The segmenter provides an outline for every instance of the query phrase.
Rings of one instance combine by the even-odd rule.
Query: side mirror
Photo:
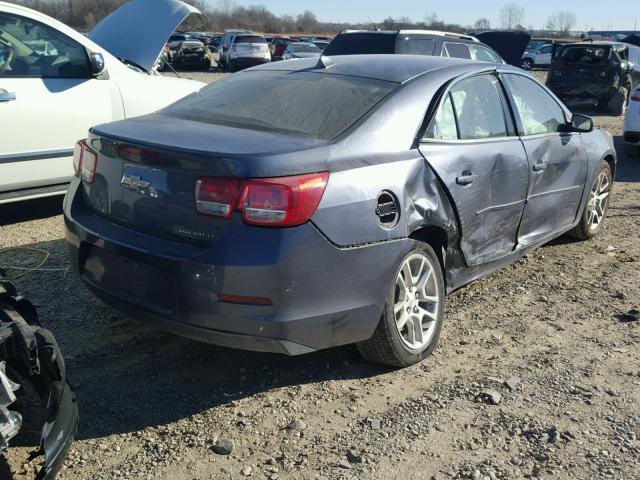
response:
[[[101,53],[92,52],[90,54],[91,72],[94,77],[99,77],[104,73],[106,68],[104,58]]]
[[[588,133],[594,130],[594,123],[592,118],[588,116],[580,114],[573,114],[571,122],[571,127],[572,131],[582,133]]]

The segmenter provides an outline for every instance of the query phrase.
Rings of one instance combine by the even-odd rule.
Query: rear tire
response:
[[[617,116],[621,116],[625,114],[627,108],[629,97],[629,93],[627,88],[621,87],[608,101],[608,106],[609,110],[613,115]]]
[[[588,200],[584,208],[578,225],[568,232],[568,235],[581,240],[587,240],[593,238],[599,233],[603,226],[609,206],[613,184],[612,172],[608,163],[603,160],[597,170],[589,192]]]
[[[414,241],[414,246],[410,253],[405,256],[395,274],[388,291],[383,314],[371,339],[356,344],[360,354],[369,361],[394,367],[406,367],[419,363],[432,353],[436,347],[441,331],[444,314],[444,305],[445,291],[443,275],[439,260],[431,247],[427,244]]]

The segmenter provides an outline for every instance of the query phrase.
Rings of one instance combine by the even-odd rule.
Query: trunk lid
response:
[[[94,212],[105,219],[134,231],[169,240],[201,246],[208,246],[227,229],[241,221],[237,214],[229,220],[198,214],[195,207],[195,184],[199,177],[263,178],[323,171],[327,169],[326,142],[272,133],[203,124],[156,115],[143,119],[133,119],[95,128],[88,140],[88,145],[99,154],[95,181],[91,184],[84,184],[85,201]]]
[[[522,63],[522,57],[531,38],[531,34],[527,32],[518,30],[508,30],[498,31],[485,31],[472,33],[474,36],[497,52],[508,64],[515,66],[520,67]]]
[[[152,70],[170,36],[174,31],[189,15],[200,12],[197,8],[178,0],[133,0],[125,4],[98,23],[89,34],[89,38],[115,56],[135,64],[148,72]]]

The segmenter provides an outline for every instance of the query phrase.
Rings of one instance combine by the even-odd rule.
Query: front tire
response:
[[[579,224],[569,232],[569,235],[581,240],[587,240],[596,236],[602,228],[609,206],[613,182],[611,169],[609,165],[606,161],[602,161],[595,175],[589,194],[588,200],[583,210]]]
[[[533,67],[533,62],[531,59],[527,58],[522,61],[522,66],[521,64],[522,69],[526,71],[530,71]]]
[[[441,331],[444,313],[444,300],[445,294],[444,279],[440,263],[433,249],[427,244],[415,241],[412,251],[403,258],[388,291],[383,314],[373,335],[370,339],[357,344],[358,350],[366,360],[394,367],[406,367],[419,363],[432,353],[436,347]]]

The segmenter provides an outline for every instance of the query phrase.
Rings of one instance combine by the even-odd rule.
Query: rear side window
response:
[[[640,49],[636,48],[630,48],[629,51],[629,60],[634,64],[640,66]]]
[[[427,138],[439,140],[458,140],[458,135],[455,114],[450,95],[447,95],[446,99],[443,103],[438,111],[430,128],[426,136]]]
[[[354,77],[304,71],[289,72],[257,71],[242,73],[214,83],[166,108],[162,113],[167,116],[200,122],[232,127],[296,135],[325,140],[332,139],[350,127],[390,93],[398,85],[391,82]]]
[[[447,56],[452,57],[458,58],[471,59],[471,56],[469,48],[467,44],[461,43],[455,43],[447,42],[444,44],[444,48],[447,54]]]
[[[360,54],[391,54],[395,53],[396,34],[377,33],[373,32],[371,33],[352,33],[338,34],[325,50],[324,54],[328,56]]]
[[[435,48],[435,42],[433,39],[422,37],[400,36],[397,41],[396,51],[400,54],[421,55],[433,55]]]
[[[563,110],[553,98],[549,95],[545,89],[532,80],[520,75],[504,74],[505,83],[512,96],[516,113],[520,119],[522,134],[527,136],[559,132],[559,126],[566,124],[566,119]]]
[[[502,64],[502,59],[496,54],[489,49],[485,47],[474,45],[470,45],[470,49],[474,60],[484,62]]]
[[[427,138],[446,140],[458,139],[465,140],[471,140],[501,137],[507,136],[507,130],[502,103],[501,99],[496,88],[497,80],[493,76],[483,75],[466,79],[454,85],[435,117],[432,125],[427,134]]]
[[[481,139],[507,136],[507,131],[502,104],[501,100],[496,89],[496,80],[493,76],[484,75],[462,80],[451,89],[451,94],[458,123],[460,139]]]
[[[239,36],[235,37],[234,42],[235,43],[239,44],[244,43],[266,43],[266,41],[263,36],[251,35],[241,35],[243,36]]]

